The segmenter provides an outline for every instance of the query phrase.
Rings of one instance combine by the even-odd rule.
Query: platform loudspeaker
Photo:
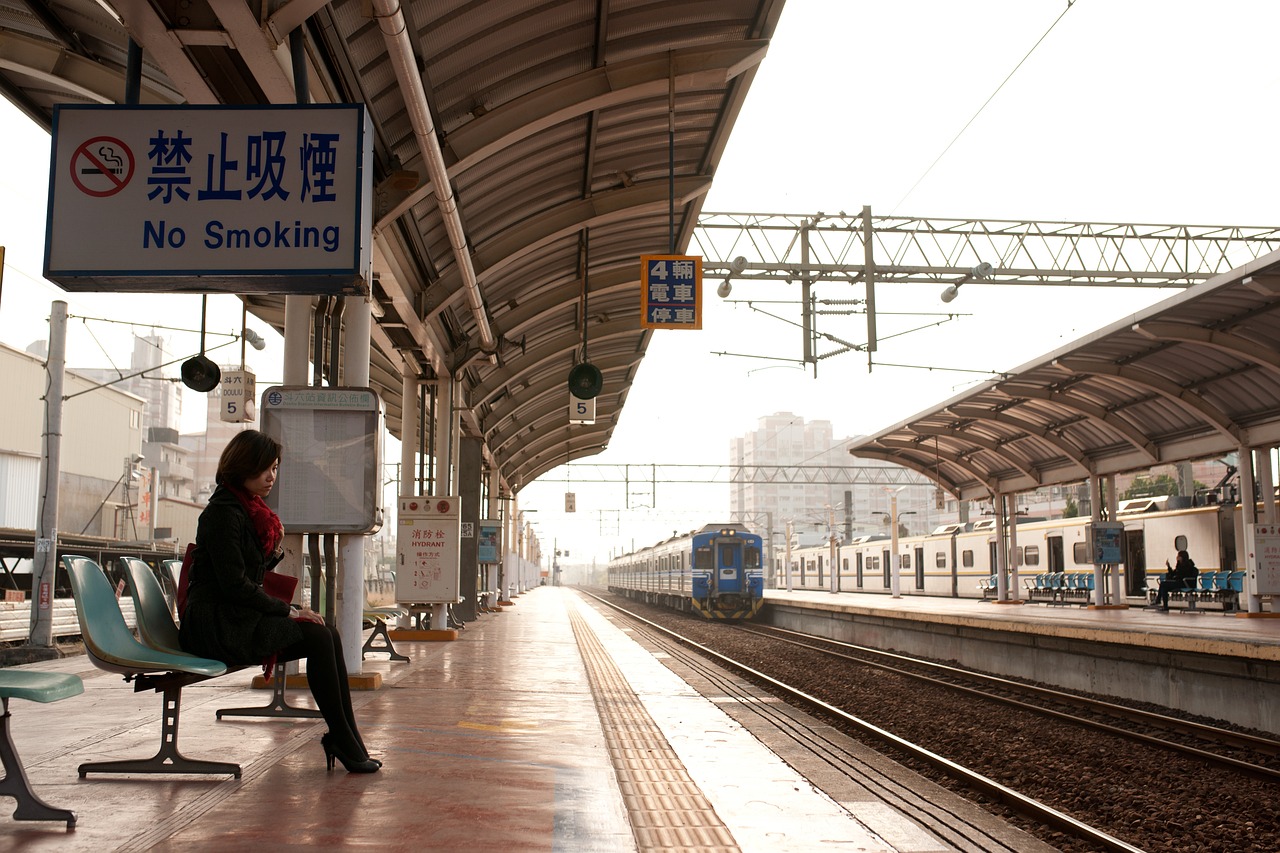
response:
[[[187,360],[181,365],[180,372],[183,384],[196,391],[206,393],[211,391],[218,386],[221,376],[219,367],[205,355],[201,354]]]
[[[601,392],[603,383],[601,370],[589,363],[584,362],[574,366],[571,370],[568,377],[568,386],[572,395],[580,399],[593,399]]]

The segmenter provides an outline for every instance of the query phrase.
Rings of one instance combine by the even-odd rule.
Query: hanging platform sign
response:
[[[49,201],[44,276],[69,291],[282,293],[292,295],[370,292],[372,219],[372,124],[364,105],[228,106],[140,106],[62,105],[54,108]]]
[[[676,329],[701,330],[702,278],[702,257],[685,255],[646,255],[641,257],[641,327],[649,329]]]

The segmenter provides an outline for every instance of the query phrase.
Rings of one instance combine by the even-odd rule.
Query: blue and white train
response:
[[[608,568],[608,588],[633,599],[698,613],[711,620],[748,620],[757,614],[763,601],[762,537],[747,530],[742,525],[712,525],[612,559]]]
[[[1187,549],[1203,574],[1244,570],[1238,544],[1243,541],[1243,514],[1236,503],[1212,503],[1202,506],[1176,506],[1177,498],[1160,497],[1123,502],[1115,520],[1123,524],[1121,578],[1124,598],[1144,599],[1155,578],[1165,572],[1165,559],[1172,561],[1181,546]],[[901,537],[897,541],[900,594],[975,598],[989,595],[988,581],[997,572],[995,521],[942,526],[929,534]],[[890,592],[895,558],[894,543],[888,535],[857,537],[848,543],[791,549],[789,570],[786,556],[779,550],[769,568],[769,587],[841,592]],[[1093,566],[1088,539],[1088,517],[1020,520],[1016,528],[1016,580],[1011,577],[1022,596],[1039,575],[1066,573],[1091,583]]]

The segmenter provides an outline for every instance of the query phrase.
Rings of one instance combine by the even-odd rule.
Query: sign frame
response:
[[[63,104],[54,106],[43,276],[69,291],[319,294],[368,294],[372,272],[372,120],[364,104],[264,105],[129,105]]]
[[[702,326],[702,296],[703,290],[702,255],[652,254],[641,256],[641,327],[647,329],[701,330]],[[674,311],[674,316],[666,317],[664,313]]]

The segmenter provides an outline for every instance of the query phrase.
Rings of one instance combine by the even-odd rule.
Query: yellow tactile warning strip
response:
[[[569,608],[570,620],[586,669],[607,744],[639,850],[678,853],[737,853],[741,849],[689,774],[597,636],[572,604]]]

